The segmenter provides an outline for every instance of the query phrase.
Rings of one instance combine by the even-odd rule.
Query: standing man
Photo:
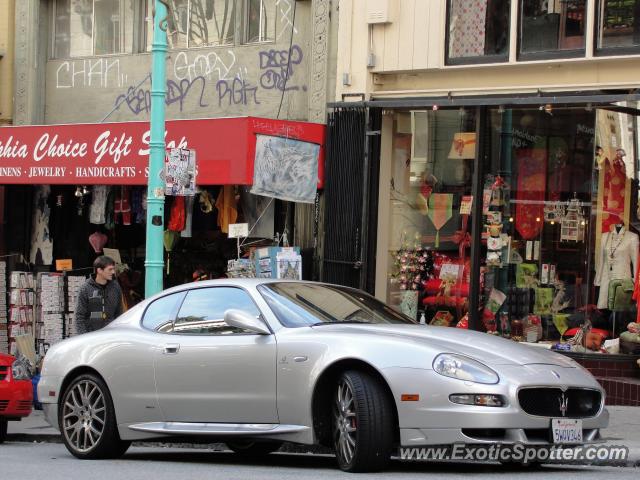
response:
[[[104,327],[116,318],[123,312],[121,288],[115,279],[115,261],[107,256],[100,256],[94,262],[95,275],[88,279],[79,292],[76,309],[77,333],[81,334],[97,330]]]

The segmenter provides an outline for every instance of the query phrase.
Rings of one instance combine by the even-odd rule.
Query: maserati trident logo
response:
[[[560,412],[564,418],[566,416],[568,408],[568,397],[564,394],[566,393],[562,393],[560,398],[558,399]]]

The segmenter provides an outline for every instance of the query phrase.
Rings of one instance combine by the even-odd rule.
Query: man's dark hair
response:
[[[96,258],[93,264],[94,269],[104,269],[108,267],[109,266],[115,266],[115,262],[111,257],[105,256],[104,255]]]

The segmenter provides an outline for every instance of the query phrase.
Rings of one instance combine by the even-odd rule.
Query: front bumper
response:
[[[423,369],[390,368],[383,371],[396,400],[402,446],[441,445],[459,443],[520,443],[536,445],[550,444],[551,417],[536,416],[525,413],[519,405],[517,391],[523,387],[571,387],[597,389],[602,390],[595,379],[580,369],[553,367],[555,371],[561,371],[561,380],[551,376],[549,366],[500,366],[500,383],[493,385],[485,385],[444,377],[431,370]],[[505,407],[474,406],[454,404],[449,399],[449,394],[500,394],[508,401]],[[584,444],[601,442],[600,429],[608,427],[609,413],[602,406],[597,415],[582,419]],[[401,394],[419,394],[419,401],[401,401]]]
[[[11,381],[0,381],[0,417],[10,419],[16,419],[28,416],[32,412],[33,396],[33,390],[32,383],[27,380],[13,380]]]

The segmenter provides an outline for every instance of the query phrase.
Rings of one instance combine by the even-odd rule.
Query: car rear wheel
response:
[[[276,451],[281,447],[283,442],[275,441],[266,441],[262,442],[249,440],[237,440],[235,441],[225,442],[230,449],[237,454],[248,456],[264,456]]]
[[[0,444],[4,442],[6,438],[7,434],[8,422],[6,419],[0,419]]]
[[[118,433],[113,403],[106,384],[98,376],[91,374],[83,374],[72,381],[64,392],[60,409],[59,424],[64,443],[69,451],[75,456],[82,459],[102,459],[117,458],[123,455],[130,446],[130,442],[122,441]]]
[[[339,377],[333,396],[332,414],[333,444],[338,464],[342,470],[350,472],[368,472],[380,470],[388,464],[393,446],[394,432],[394,416],[391,401],[380,381],[369,374],[357,371],[346,371]]]

